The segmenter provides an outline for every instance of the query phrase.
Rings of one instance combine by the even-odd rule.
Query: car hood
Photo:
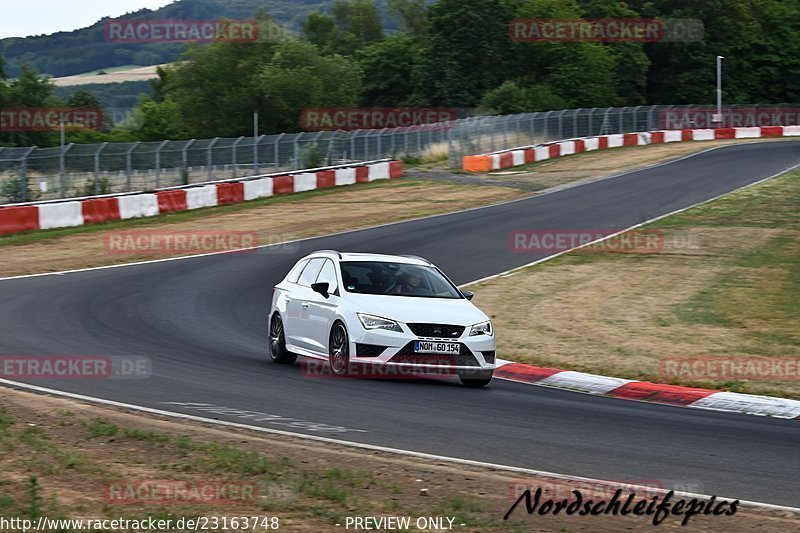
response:
[[[468,326],[489,320],[487,316],[469,301],[465,299],[449,299],[378,295],[352,294],[347,294],[345,298],[356,306],[358,311],[375,315],[406,323],[428,323],[451,324]]]

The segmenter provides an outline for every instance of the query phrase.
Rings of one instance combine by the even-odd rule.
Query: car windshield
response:
[[[457,288],[434,267],[401,263],[372,261],[341,262],[341,268],[343,283],[345,290],[352,293],[420,297],[456,299],[463,298]]]

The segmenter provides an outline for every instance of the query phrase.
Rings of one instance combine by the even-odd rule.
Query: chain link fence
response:
[[[712,122],[715,108],[708,106],[649,106],[563,110],[500,116],[478,116],[434,124],[377,130],[335,131],[175,141],[88,144],[49,148],[0,147],[0,204],[146,190],[256,174],[267,171],[278,172],[376,159],[413,157],[447,160],[451,168],[460,168],[462,156],[582,136],[664,129],[741,126],[800,125],[800,104],[770,105],[736,105],[723,107],[722,122]]]
[[[762,105],[736,105],[724,106],[720,117],[716,117],[717,109],[713,106],[668,106],[664,105],[611,108],[590,108],[541,112],[500,116],[481,116],[462,119],[453,124],[448,140],[449,167],[461,168],[462,157],[554,141],[587,136],[671,129],[772,126],[787,126],[800,124],[800,104],[766,104]]]

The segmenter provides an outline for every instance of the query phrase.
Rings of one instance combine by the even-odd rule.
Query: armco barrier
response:
[[[290,175],[267,175],[163,189],[154,192],[134,193],[115,196],[90,197],[73,200],[11,205],[0,207],[0,235],[43,229],[70,227],[116,220],[155,216],[159,214],[237,203],[266,197],[384,179],[402,177],[402,162],[382,160],[354,165],[310,170]]]
[[[800,136],[800,126],[771,126],[767,127],[754,127],[703,129],[667,130],[606,135],[556,141],[540,145],[520,147],[491,153],[462,157],[463,170],[470,172],[484,172],[517,166],[587,151],[625,146],[631,146],[684,141],[697,141],[721,139],[743,139],[769,137]]]

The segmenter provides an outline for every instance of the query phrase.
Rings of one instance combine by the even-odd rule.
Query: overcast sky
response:
[[[9,37],[23,37],[31,35],[51,34],[60,31],[68,31],[89,26],[104,16],[116,17],[143,8],[157,8],[171,3],[175,0],[0,0],[0,38]]]

